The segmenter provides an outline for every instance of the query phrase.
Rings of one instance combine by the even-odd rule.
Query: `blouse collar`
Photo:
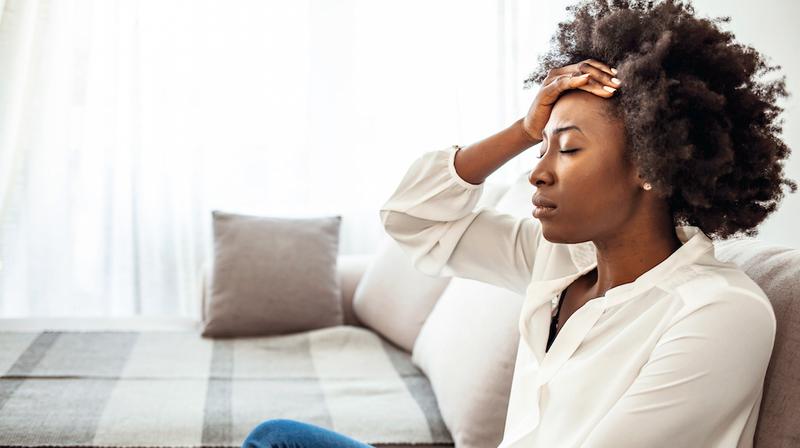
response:
[[[519,329],[522,336],[540,362],[544,359],[548,328],[547,323],[551,316],[551,304],[553,299],[576,279],[597,266],[595,246],[592,241],[573,244],[552,244],[556,250],[567,247],[571,266],[546,266],[553,269],[543,278],[532,280],[528,286],[520,314]],[[595,318],[606,309],[626,301],[660,283],[680,280],[669,275],[682,266],[693,264],[705,256],[704,263],[713,263],[713,243],[697,226],[676,226],[676,235],[683,245],[664,260],[641,275],[632,282],[616,286],[606,291],[604,295],[591,300],[587,304]]]
[[[661,262],[642,274],[634,281],[611,288],[603,295],[606,299],[620,293],[627,292],[640,291],[653,286],[680,266],[693,263],[713,248],[713,241],[709,238],[697,226],[675,226],[676,235],[683,245]],[[595,268],[597,264],[596,248],[592,240],[587,242],[569,245],[570,256],[577,271],[575,278],[579,277]]]
[[[617,286],[609,290],[605,294],[586,303],[580,313],[576,313],[570,318],[573,323],[565,326],[549,351],[545,351],[552,314],[548,302],[577,278],[597,266],[595,247],[591,241],[577,244],[553,244],[552,250],[543,249],[553,257],[554,263],[540,267],[545,274],[530,283],[521,309],[519,325],[521,343],[525,344],[536,362],[526,363],[515,368],[515,383],[518,375],[526,378],[527,383],[516,392],[519,396],[515,400],[523,400],[530,411],[510,423],[507,429],[509,444],[519,440],[535,428],[539,421],[541,401],[541,387],[547,383],[573,354],[607,308],[629,300],[653,286],[682,281],[681,275],[672,275],[680,267],[696,263],[714,263],[713,243],[697,226],[675,226],[676,234],[683,245],[664,260],[638,277],[635,281]],[[569,257],[565,257],[565,249],[569,249]]]

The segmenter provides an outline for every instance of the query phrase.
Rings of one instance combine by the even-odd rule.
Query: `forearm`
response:
[[[528,148],[542,141],[534,139],[524,130],[522,125],[523,119],[521,118],[510,126],[493,135],[465,147],[457,151],[454,161],[456,171],[461,178],[468,182],[476,185],[484,182],[486,178],[504,164]]]

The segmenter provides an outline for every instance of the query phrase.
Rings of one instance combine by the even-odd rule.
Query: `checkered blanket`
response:
[[[238,447],[257,424],[271,418],[295,419],[326,427],[377,446],[401,446],[409,444],[452,444],[452,439],[442,420],[431,387],[425,376],[411,362],[409,355],[367,329],[351,326],[339,326],[288,335],[231,339],[205,339],[192,332],[0,332],[0,446]]]

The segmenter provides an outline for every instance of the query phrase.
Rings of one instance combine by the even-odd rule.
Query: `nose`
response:
[[[553,180],[552,174],[541,161],[531,170],[531,171],[528,177],[530,184],[538,188],[544,185],[552,184]]]

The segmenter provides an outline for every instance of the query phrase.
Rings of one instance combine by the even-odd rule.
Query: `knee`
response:
[[[291,434],[293,429],[297,426],[297,422],[287,419],[270,419],[264,421],[259,424],[251,431],[242,444],[242,448],[274,448],[280,443],[285,443],[287,440],[286,436]]]

